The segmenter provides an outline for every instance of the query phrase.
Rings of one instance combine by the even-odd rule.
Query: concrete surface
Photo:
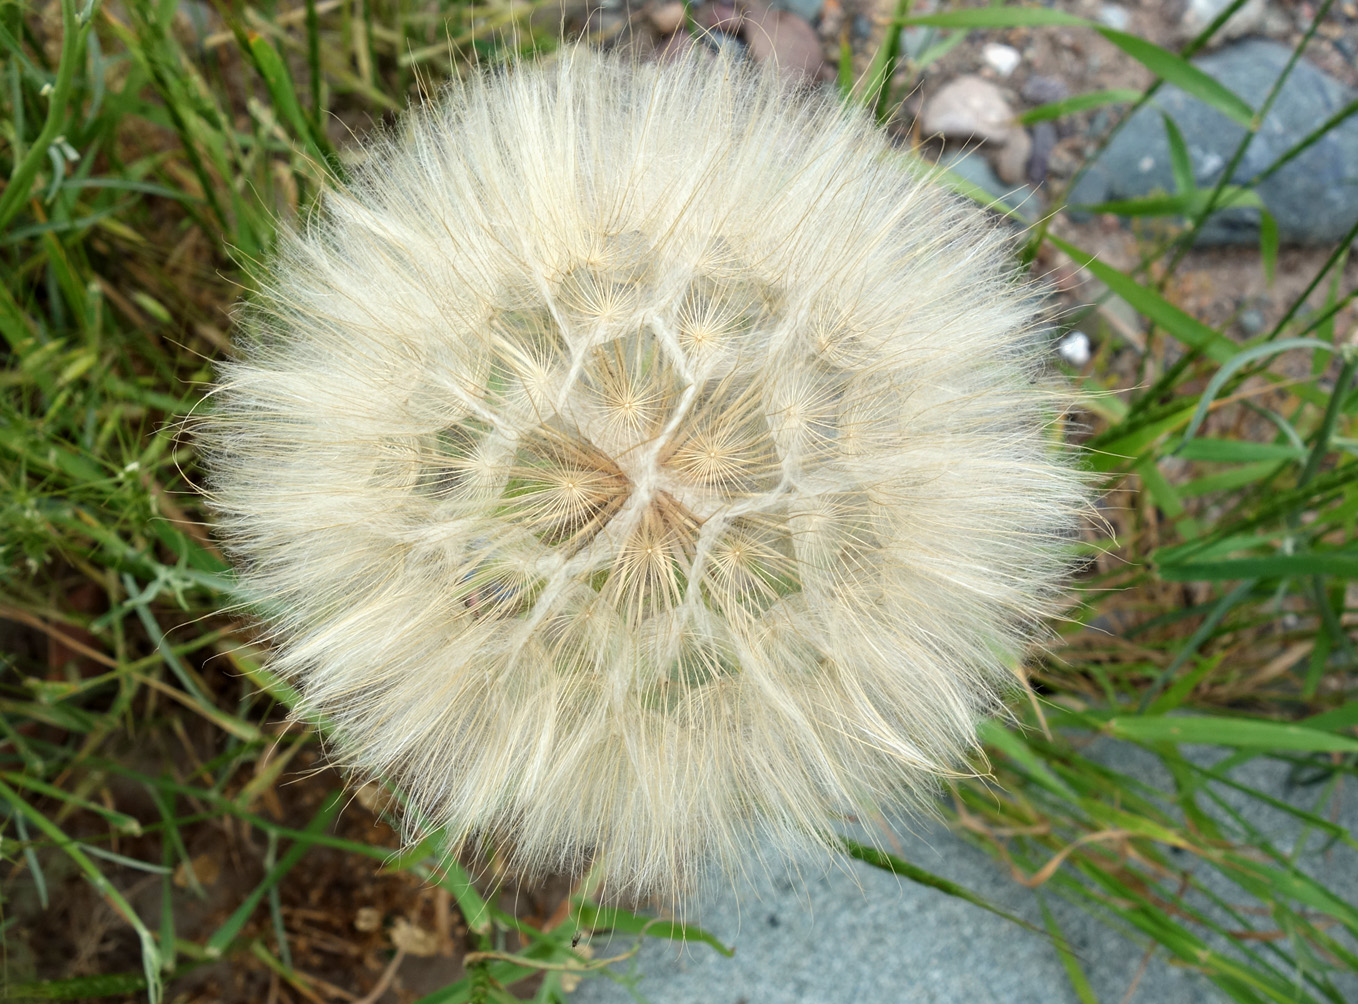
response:
[[[902,1002],[906,1004],[1079,1004],[1055,950],[1047,939],[968,903],[860,863],[847,862],[824,873],[811,864],[799,880],[768,876],[712,895],[691,918],[737,950],[729,959],[706,947],[648,940],[635,957],[614,967],[617,979],[588,979],[570,998],[577,1004],[680,1004],[839,1004],[843,1002]],[[1147,960],[1146,939],[1121,933],[1051,893],[1045,898],[1080,961],[1098,1001],[1116,1004],[1202,1004],[1229,999],[1206,978],[1182,966],[1168,964],[1165,949],[1157,948]],[[1034,893],[1011,880],[1006,870],[982,852],[938,825],[915,824],[913,835],[901,826],[897,834],[908,861],[969,888],[986,900],[1041,927],[1041,911]],[[1294,818],[1247,795],[1217,784],[1214,788],[1239,819],[1204,796],[1198,800],[1238,839],[1250,825],[1288,854],[1303,829]],[[1342,844],[1325,849],[1325,835],[1313,832],[1305,838],[1302,866],[1347,903],[1358,902],[1358,855]],[[1232,779],[1312,811],[1323,786],[1300,784],[1286,763],[1257,759],[1233,770]],[[1139,748],[1110,742],[1099,744],[1097,758],[1162,790],[1172,783],[1158,760]],[[1324,806],[1323,814],[1353,832],[1358,829],[1358,798],[1351,786]],[[1257,907],[1233,884],[1198,866],[1204,887],[1238,906]],[[621,955],[633,942],[619,936],[595,939],[596,956]],[[1358,975],[1332,976],[1345,999],[1358,1000]],[[1190,753],[1198,763],[1215,763],[1225,751],[1199,748]],[[1227,941],[1197,927],[1196,932],[1217,950],[1232,951]],[[1275,926],[1268,915],[1246,914],[1258,929]],[[1206,897],[1197,896],[1196,904],[1212,910]]]

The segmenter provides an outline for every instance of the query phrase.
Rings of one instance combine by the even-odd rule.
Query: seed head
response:
[[[521,67],[459,85],[372,146],[351,184],[329,193],[303,231],[285,237],[245,314],[240,359],[225,364],[203,432],[219,528],[273,633],[276,667],[299,684],[302,715],[324,717],[343,762],[405,789],[411,833],[442,825],[453,848],[490,840],[509,863],[531,871],[577,869],[593,860],[615,893],[679,892],[710,863],[738,871],[761,832],[786,845],[824,840],[841,813],[927,802],[939,778],[965,771],[978,717],[992,711],[1027,637],[1050,604],[1083,487],[1046,433],[1052,397],[1035,383],[1034,295],[1011,275],[1004,239],[908,168],[869,123],[826,100],[787,94],[771,76],[722,62],[640,66],[575,50],[548,68]]]

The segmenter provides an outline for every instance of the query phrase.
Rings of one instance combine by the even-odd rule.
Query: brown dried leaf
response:
[[[392,944],[409,955],[420,957],[431,957],[438,954],[439,945],[437,935],[433,932],[425,930],[411,923],[402,916],[395,920],[390,933]]]
[[[205,887],[213,885],[220,877],[221,865],[216,855],[208,854],[200,854],[190,860],[182,863],[175,869],[172,880],[175,886],[182,889],[188,887],[195,878],[200,885]]]

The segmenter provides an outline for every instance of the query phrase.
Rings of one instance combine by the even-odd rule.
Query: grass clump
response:
[[[312,729],[279,724],[297,696],[266,668],[265,642],[233,615],[233,581],[205,523],[195,445],[176,432],[229,348],[229,312],[253,263],[274,247],[275,220],[306,212],[327,176],[344,173],[351,141],[436,78],[554,41],[502,6],[310,3],[287,9],[62,3],[1,6],[0,322],[6,353],[0,409],[0,851],[4,858],[4,979],[9,996],[53,999],[279,995],[316,1001],[371,990],[385,968],[415,956],[447,961],[448,981],[427,1000],[558,999],[579,976],[610,970],[580,953],[579,934],[605,930],[717,943],[702,931],[594,902],[592,886],[516,888],[513,878],[477,883],[431,841],[401,851],[393,813],[404,793],[371,784],[348,804]],[[1250,186],[1198,189],[1191,186],[1142,211],[1138,260],[1121,270],[1095,258],[1062,210],[1028,232],[1024,257],[1037,271],[1072,262],[1103,283],[1102,303],[1066,322],[1094,335],[1099,351],[1073,378],[1085,391],[1074,437],[1106,480],[1108,535],[1082,543],[1089,563],[1052,644],[1029,668],[1037,699],[983,730],[996,785],[958,783],[944,810],[1039,896],[1073,899],[1155,951],[1203,973],[1232,1001],[1338,1001],[1357,960],[1358,913],[1298,861],[1301,842],[1356,851],[1355,838],[1329,817],[1355,766],[1354,534],[1357,510],[1351,242],[1319,255],[1287,257],[1263,235],[1258,268],[1308,267],[1266,330],[1242,340],[1228,322],[1195,310],[1183,282],[1195,228],[1223,206],[1250,203]],[[1231,97],[1204,88],[1184,59],[1122,34],[1109,40],[1152,72],[1239,116]],[[888,117],[901,96],[898,51],[886,46],[847,95]],[[1051,11],[1009,7],[933,14],[944,32],[1054,23]],[[1289,771],[1314,794],[1305,806],[1281,803],[1258,787],[1250,765]],[[879,849],[853,845],[850,853],[955,895],[973,895]],[[1258,827],[1240,801],[1286,813],[1305,837],[1286,847]],[[1104,324],[1116,296],[1146,323],[1133,352]],[[1069,950],[1044,898],[1042,909],[1078,997],[1093,999],[1079,954]],[[1133,745],[1156,770],[1129,774],[1113,744]],[[508,46],[494,31],[521,24]]]

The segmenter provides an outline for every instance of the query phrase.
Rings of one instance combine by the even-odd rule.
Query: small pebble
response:
[[[1117,31],[1126,31],[1130,21],[1130,14],[1123,8],[1112,3],[1103,5],[1100,9],[1097,18],[1102,24]]]
[[[975,139],[1003,144],[1011,138],[1014,114],[1002,92],[994,83],[974,75],[964,75],[947,82],[926,99],[921,114],[921,126],[924,133],[952,139],[967,140]]]
[[[758,63],[769,62],[777,66],[781,75],[790,80],[801,81],[814,81],[819,77],[822,67],[822,49],[820,41],[813,28],[801,17],[780,9],[750,10],[742,26],[741,37],[749,51],[750,56]]]
[[[1027,180],[1034,185],[1040,185],[1046,178],[1052,152],[1055,148],[1058,138],[1056,126],[1050,122],[1037,122],[1032,128],[1032,151],[1028,166]]]
[[[1242,332],[1251,337],[1257,335],[1263,331],[1266,325],[1266,320],[1262,310],[1256,307],[1250,307],[1241,313],[1237,322]]]
[[[989,43],[984,46],[982,53],[983,60],[1002,77],[1007,77],[1011,75],[1021,62],[1021,55],[1019,51],[1011,46],[995,43]]]
[[[1046,104],[1062,100],[1069,96],[1069,88],[1061,78],[1036,74],[1029,77],[1022,86],[1020,93],[1022,98],[1026,101],[1036,105]]]
[[[684,4],[676,0],[650,9],[648,16],[653,27],[662,35],[667,35],[678,30],[684,24],[685,10]]]
[[[822,13],[823,5],[823,0],[773,0],[772,6],[794,14],[808,23],[815,23]]]
[[[994,167],[1001,180],[1010,185],[1020,185],[1026,181],[1033,149],[1033,141],[1025,129],[1016,125],[1010,131],[1001,148],[994,157]]]
[[[1068,363],[1074,367],[1082,367],[1088,363],[1092,357],[1092,349],[1090,340],[1085,333],[1077,330],[1070,332],[1062,339],[1057,348],[1059,355]]]

